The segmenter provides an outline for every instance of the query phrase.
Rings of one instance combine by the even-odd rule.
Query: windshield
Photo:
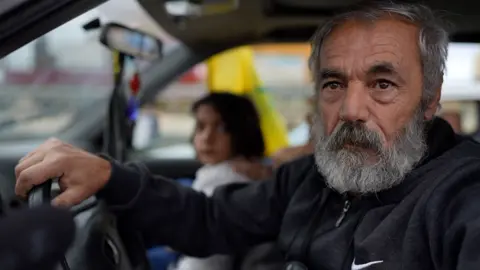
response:
[[[98,16],[97,11],[93,10],[63,25],[17,50],[1,60],[0,69],[1,73],[0,80],[2,87],[0,102],[0,139],[15,138],[28,138],[45,137],[60,133],[81,117],[80,113],[93,104],[106,104],[110,92],[112,88],[110,52],[97,41],[96,35],[84,31],[82,26]]]
[[[167,39],[164,53],[168,53],[176,43],[161,30],[152,23],[134,0],[112,0],[101,6],[83,14],[17,50],[0,60],[0,140],[16,139],[33,139],[57,136],[82,122],[99,116],[101,112],[106,110],[113,85],[111,52],[98,42],[99,30],[85,31],[83,26],[95,19],[100,18],[102,22],[114,21],[132,27],[138,27],[148,32],[152,32],[163,39]],[[127,9],[131,16],[125,16]]]
[[[196,123],[191,113],[191,105],[208,92],[208,83],[207,76],[210,72],[206,63],[200,63],[174,81],[167,87],[158,93],[157,97],[147,106],[143,106],[134,134],[133,141],[135,149],[155,158],[182,158],[190,159],[195,157],[195,152],[191,143],[191,137]],[[256,44],[249,47],[253,52],[253,65],[258,76],[263,84],[263,90],[269,94],[271,103],[275,110],[281,114],[288,129],[288,140],[290,146],[304,145],[310,137],[310,126],[307,120],[313,109],[312,99],[313,89],[307,64],[310,53],[309,44],[270,43],[272,44]],[[480,48],[479,44],[460,43],[451,43],[449,50],[449,57],[447,63],[447,71],[443,85],[440,115],[448,121],[457,132],[480,137],[479,113],[480,103]],[[238,58],[233,57],[226,60],[226,65],[233,67],[239,63]]]

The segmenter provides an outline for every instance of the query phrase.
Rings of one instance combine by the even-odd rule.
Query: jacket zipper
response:
[[[344,205],[341,214],[337,220],[335,226],[336,227],[338,228],[340,226],[344,219],[346,215],[349,210],[351,205],[351,201],[347,198],[344,203]]]

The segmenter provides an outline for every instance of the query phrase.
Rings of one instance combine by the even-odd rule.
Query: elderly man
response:
[[[216,253],[237,253],[263,242],[276,240],[290,263],[288,269],[389,269],[425,270],[430,269],[480,269],[480,145],[470,140],[457,136],[446,122],[435,117],[440,97],[448,44],[447,33],[437,21],[437,16],[428,8],[414,4],[389,4],[366,7],[340,15],[325,23],[316,34],[312,42],[311,69],[313,73],[318,109],[314,122],[316,146],[314,155],[295,161],[280,168],[272,181],[257,182],[249,185],[232,185],[221,188],[210,198],[170,181],[153,177],[140,165],[125,165],[90,154],[56,140],[50,140],[22,159],[16,169],[17,179],[16,192],[24,197],[33,186],[57,176],[65,192],[56,198],[55,205],[71,206],[94,194],[106,201],[118,215],[119,221],[142,232],[148,244],[167,244],[192,256],[205,256]]]

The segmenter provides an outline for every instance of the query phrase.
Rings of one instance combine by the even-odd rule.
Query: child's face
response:
[[[193,141],[197,157],[203,164],[216,164],[224,161],[230,159],[232,154],[231,145],[231,136],[225,131],[225,127],[219,115],[211,105],[201,105],[197,110],[195,115],[196,119],[196,126]]]

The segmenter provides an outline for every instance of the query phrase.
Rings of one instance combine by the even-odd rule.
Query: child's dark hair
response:
[[[257,111],[254,105],[249,98],[242,96],[222,92],[220,93],[212,93],[195,102],[192,108],[192,113],[195,114],[201,105],[209,105],[219,114],[225,126],[226,132],[230,134],[231,138],[231,143],[232,153],[234,157],[240,156],[249,159],[256,158],[260,158],[264,156],[265,146],[260,124],[260,119]]]

